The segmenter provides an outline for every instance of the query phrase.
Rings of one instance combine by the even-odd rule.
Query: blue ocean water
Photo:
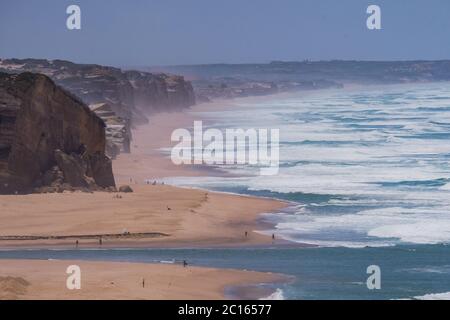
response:
[[[312,244],[336,250],[346,256],[350,251],[356,260],[360,259],[371,265],[365,247],[377,248],[378,264],[388,263],[391,252],[397,248],[412,250],[410,263],[417,262],[423,265],[416,270],[430,270],[424,265],[440,265],[449,253],[446,245],[450,240],[450,83],[433,83],[364,87],[341,90],[318,91],[266,98],[234,101],[228,109],[202,113],[201,118],[207,118],[211,128],[280,128],[280,171],[276,176],[258,176],[259,167],[250,165],[217,166],[217,170],[223,170],[239,177],[171,178],[166,182],[187,186],[276,198],[291,201],[292,206],[280,212],[266,214],[264,218],[274,224],[273,230],[260,230],[295,242]],[[419,279],[438,277],[444,286],[438,290],[431,282],[423,294],[450,292],[449,273],[430,273],[416,271],[417,285],[413,280],[400,284],[407,291],[426,284]],[[333,297],[338,298],[346,295],[341,292]]]
[[[120,249],[56,250],[0,251],[0,259],[14,259],[18,258],[37,259],[99,260],[110,261],[180,263],[183,259],[193,265],[254,270],[268,272],[277,272],[293,276],[294,280],[287,283],[270,285],[270,289],[278,292],[278,297],[285,299],[405,299],[435,297],[441,296],[425,296],[434,293],[444,293],[443,297],[450,299],[450,247],[443,245],[421,245],[417,246],[400,246],[381,248],[348,248],[340,247],[291,248],[201,249]],[[376,264],[381,268],[381,290],[371,290],[367,288],[366,281],[369,276],[366,272],[368,266]],[[149,286],[152,280],[148,279]]]

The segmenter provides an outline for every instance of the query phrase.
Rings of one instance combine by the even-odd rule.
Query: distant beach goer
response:
[[[275,240],[275,234],[272,234],[272,240]]]
[[[79,242],[80,241],[76,240],[76,248],[78,248]]]
[[[145,278],[143,278],[142,281],[142,287],[145,288]]]
[[[187,267],[188,265],[187,261],[185,260],[183,260],[183,267]]]
[[[99,245],[102,245],[102,237],[100,237],[99,240]]]

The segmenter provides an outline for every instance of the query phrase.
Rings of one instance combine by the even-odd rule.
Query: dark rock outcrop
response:
[[[131,134],[130,125],[129,121],[120,117],[115,113],[110,105],[106,103],[98,103],[100,104],[89,105],[90,109],[94,112],[105,122],[106,126],[106,151],[107,155],[113,159],[120,153],[129,153],[130,151]]]
[[[132,193],[133,191],[133,189],[128,185],[123,185],[119,187],[119,192],[124,193]]]
[[[86,175],[86,168],[80,156],[76,154],[72,155],[67,154],[59,150],[55,150],[55,158],[57,165],[63,173],[64,181],[70,185],[76,188],[88,188],[91,181],[89,181]]]
[[[114,178],[112,172],[111,160],[105,156],[105,123],[80,100],[55,84],[51,79],[42,74],[26,73],[11,75],[0,72],[0,193],[26,193],[34,190],[41,191],[43,187],[48,191],[110,189],[115,189]]]

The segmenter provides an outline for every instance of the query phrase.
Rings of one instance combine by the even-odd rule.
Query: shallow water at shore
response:
[[[293,276],[293,281],[266,287],[274,291],[286,299],[408,299],[433,294],[444,294],[450,290],[450,246],[442,245],[420,245],[418,246],[400,246],[380,248],[286,248],[206,249],[118,249],[56,250],[22,250],[0,251],[0,259],[54,259],[116,261],[158,263],[174,264],[187,260],[190,265],[224,268],[242,269],[269,272],[275,272]],[[368,290],[366,284],[367,277],[366,270],[369,265],[379,265],[381,269],[381,290]],[[228,294],[239,294],[238,291],[229,289]]]

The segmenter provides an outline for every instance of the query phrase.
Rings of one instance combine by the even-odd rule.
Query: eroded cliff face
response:
[[[28,59],[0,59],[0,71],[10,73],[31,72],[44,74],[53,79],[55,83],[74,94],[88,105],[107,103],[113,112],[125,122],[126,135],[132,140],[131,127],[148,122],[148,115],[155,112],[178,110],[194,105],[195,101],[194,93],[190,82],[185,81],[183,77],[134,71],[123,71],[117,68],[91,64],[77,64],[67,61],[60,60]],[[130,148],[122,148],[121,152],[127,152]],[[109,147],[116,142],[109,141]]]
[[[113,159],[115,159],[117,155],[123,152],[128,154],[130,151],[130,146],[131,138],[129,135],[130,130],[128,122],[124,119],[118,116],[113,110],[109,104],[105,103],[101,103],[97,104],[93,104],[88,107],[101,118],[104,122],[106,126],[106,151],[107,155]]]
[[[91,190],[114,188],[115,186],[110,159],[105,156],[105,123],[80,100],[70,93],[56,85],[50,78],[41,74],[25,73],[12,75],[0,73],[0,193],[24,193],[33,191],[48,192],[78,189]]]
[[[167,111],[186,108],[195,104],[195,96],[191,84],[181,76],[135,71],[123,71],[117,68],[92,64],[77,64],[67,61],[60,60],[26,59],[0,59],[0,71],[11,73],[28,72],[42,73],[53,79],[56,83],[77,96],[86,104],[109,103],[119,117],[135,120],[135,124],[145,121],[145,115],[154,111]]]
[[[135,106],[146,114],[154,112],[178,110],[191,106],[195,104],[195,97],[193,88],[190,82],[184,80],[184,77],[174,75],[158,74],[136,71],[126,71],[125,73],[134,90],[134,94]]]

